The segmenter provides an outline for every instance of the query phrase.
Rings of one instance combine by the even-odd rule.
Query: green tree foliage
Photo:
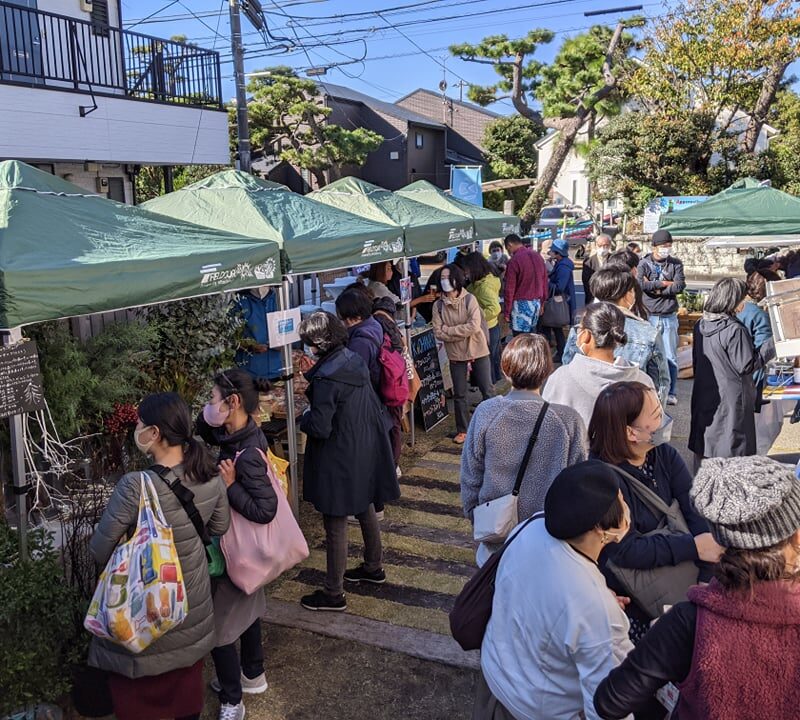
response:
[[[57,429],[62,438],[70,438],[102,430],[102,420],[112,412],[115,403],[138,402],[148,387],[148,376],[145,371],[150,365],[150,357],[156,339],[155,330],[150,326],[138,323],[108,325],[102,333],[83,344],[74,338],[65,322],[49,322],[34,325],[26,329],[26,335],[37,341],[46,398]]]
[[[742,149],[738,136],[718,133],[715,129],[716,120],[709,112],[689,111],[681,115],[641,112],[629,112],[611,120],[599,130],[596,139],[590,143],[586,157],[587,173],[600,198],[609,199],[619,197],[624,198],[628,212],[639,213],[650,200],[658,196],[708,194],[719,192],[741,177],[752,176],[762,178],[769,177],[771,168],[769,155],[755,156]]]
[[[565,40],[552,65],[546,66],[532,56],[540,45],[551,41],[554,35],[548,30],[534,30],[522,39],[509,40],[507,36],[489,36],[477,45],[455,45],[450,48],[451,53],[465,60],[492,65],[502,80],[492,86],[471,88],[470,98],[484,105],[502,97],[510,97],[518,113],[559,133],[559,139],[549,161],[520,214],[524,221],[533,221],[544,204],[563,164],[573,147],[578,133],[587,122],[594,123],[598,115],[616,113],[621,100],[615,66],[624,63],[634,43],[633,38],[624,28],[641,24],[640,19],[632,19],[611,29],[603,26],[592,27],[588,32]],[[541,103],[544,113],[532,109],[532,92]]]
[[[69,689],[73,665],[78,659],[81,642],[79,627],[74,620],[81,607],[77,593],[64,581],[63,570],[50,538],[41,530],[29,532],[29,546],[34,559],[25,563],[19,560],[18,532],[0,520],[0,714],[4,715],[33,703],[59,700]]]
[[[136,176],[136,198],[138,204],[165,194],[164,171],[162,166],[142,166]],[[186,186],[210,176],[229,167],[221,165],[190,165],[182,166],[173,166],[173,180],[174,190],[179,190]]]
[[[691,109],[701,109],[719,119],[723,134],[737,109],[747,113],[750,119],[741,143],[747,152],[754,152],[759,132],[768,115],[789,64],[800,56],[800,16],[795,0],[686,0],[655,20],[649,27],[643,45],[644,59],[625,80],[629,89],[648,110],[674,116]],[[726,118],[720,117],[723,110],[730,111]]]
[[[800,195],[800,96],[792,90],[785,90],[779,94],[777,101],[773,107],[770,123],[780,130],[780,134],[771,142],[769,154],[772,162],[772,177],[774,186],[796,195]]]
[[[287,67],[275,67],[268,70],[269,75],[252,78],[247,88],[253,99],[248,105],[250,124],[251,142],[254,148],[262,148],[266,154],[274,155],[313,174],[321,187],[328,183],[331,171],[338,171],[346,164],[364,165],[369,153],[378,149],[385,139],[379,134],[363,128],[347,129],[327,121],[333,110],[323,105],[318,85],[314,81],[298,77],[292,69]]]
[[[536,178],[537,166],[537,154],[534,144],[545,134],[542,125],[520,115],[499,118],[491,122],[485,129],[484,140],[485,155],[488,161],[489,179],[499,179]],[[504,199],[513,199],[516,207],[521,207],[528,195],[527,187],[508,189],[485,194],[484,201],[487,207],[498,210],[502,210]]]

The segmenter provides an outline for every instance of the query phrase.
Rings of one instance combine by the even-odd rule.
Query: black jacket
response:
[[[685,290],[686,284],[683,263],[678,259],[670,257],[663,261],[656,261],[651,253],[645,256],[639,263],[637,271],[637,277],[644,294],[643,300],[646,308],[651,315],[670,315],[676,313],[678,309],[677,295]],[[673,281],[672,285],[666,287],[662,281]]]
[[[605,569],[606,563],[611,560],[621,567],[644,570],[678,564],[685,561],[697,561],[699,582],[711,579],[708,564],[699,562],[694,536],[710,531],[707,521],[698,514],[691,502],[689,493],[692,483],[692,476],[677,450],[667,443],[655,448],[651,453],[654,469],[655,487],[649,483],[639,469],[627,463],[622,463],[619,467],[658,494],[668,506],[677,499],[690,531],[683,535],[645,535],[659,527],[663,517],[658,517],[629,488],[630,479],[620,476],[620,488],[631,514],[631,528],[621,542],[608,544],[600,555],[599,562],[610,588],[622,596],[626,593],[614,576]],[[648,618],[632,604],[628,609],[631,616],[643,620]]]
[[[228,498],[230,506],[245,518],[255,523],[266,524],[272,521],[277,511],[277,494],[271,484],[264,461],[257,449],[267,452],[268,444],[264,435],[253,419],[249,418],[248,423],[243,429],[232,434],[228,435],[224,427],[214,428],[207,424],[201,414],[196,421],[196,432],[206,443],[220,447],[219,460],[236,460],[236,482],[227,489]]]
[[[594,695],[594,705],[599,716],[605,720],[615,720],[626,717],[631,713],[648,706],[656,692],[668,682],[679,683],[686,679],[691,669],[698,606],[688,601],[677,604],[660,618],[618,668],[614,669],[599,685]]]
[[[688,448],[697,454],[706,457],[733,457],[755,455],[757,450],[755,422],[758,395],[752,374],[774,355],[774,342],[768,340],[759,351],[755,350],[753,340],[746,328],[735,317],[724,315],[709,318],[705,316],[695,325],[693,350],[694,380],[691,402],[691,424]]]
[[[340,348],[321,358],[306,375],[310,383],[306,393],[311,405],[300,420],[300,429],[308,436],[304,467],[304,499],[312,503],[318,511],[331,516],[355,515],[365,511],[371,503],[381,503],[397,499],[400,495],[389,434],[391,420],[372,389],[366,365],[360,357],[346,348]]]
[[[594,254],[584,260],[582,270],[582,284],[584,289],[585,305],[593,303],[594,297],[590,289],[590,285],[591,277],[602,267],[601,260],[598,254]]]

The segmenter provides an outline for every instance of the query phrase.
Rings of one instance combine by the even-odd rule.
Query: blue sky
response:
[[[583,12],[642,4],[646,15],[654,16],[664,12],[663,2],[623,0],[418,0],[261,0],[273,36],[306,46],[268,56],[265,41],[243,17],[247,73],[277,64],[289,65],[301,71],[309,67],[336,65],[320,80],[350,87],[385,100],[394,100],[419,87],[435,90],[445,76],[450,97],[459,98],[458,82],[491,83],[496,77],[490,67],[464,62],[450,56],[446,48],[453,43],[476,42],[491,34],[523,35],[532,28],[545,27],[556,32],[556,39],[537,54],[543,61],[550,61],[565,37],[577,34],[598,22],[615,23],[618,14],[586,19]],[[122,0],[123,18],[126,28],[154,13],[158,14],[134,26],[134,30],[163,38],[181,33],[200,46],[220,50],[223,60],[224,98],[233,98],[227,0]],[[513,109],[508,101],[491,106],[496,112],[511,113]]]

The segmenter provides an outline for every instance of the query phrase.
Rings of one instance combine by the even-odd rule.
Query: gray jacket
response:
[[[617,357],[613,365],[581,354],[577,354],[569,365],[562,365],[548,379],[542,392],[542,397],[549,402],[568,406],[577,411],[587,429],[591,420],[597,398],[604,388],[614,383],[625,381],[639,382],[655,390],[653,380],[637,367],[625,359]]]
[[[506,396],[498,396],[482,402],[477,408],[470,423],[461,461],[461,497],[465,515],[471,519],[475,506],[511,493],[533,428],[544,403],[539,395],[530,391],[514,390]],[[586,430],[578,414],[573,409],[551,404],[541,425],[539,437],[533,451],[521,486],[519,498],[519,519],[524,520],[543,509],[545,495],[555,477],[565,468],[585,460],[587,455]]]
[[[150,473],[166,521],[172,527],[187,593],[189,612],[182,623],[168,632],[139,654],[133,654],[121,645],[94,637],[89,650],[89,665],[131,678],[159,675],[172,670],[191,666],[206,655],[215,645],[215,629],[210,581],[205,549],[201,540],[183,508],[166,483],[154,473]],[[118,482],[90,543],[90,548],[98,564],[105,565],[118,544],[136,526],[140,496],[141,471],[125,474]],[[220,476],[201,484],[185,480],[183,465],[171,469],[194,494],[194,503],[212,536],[221,536],[228,529],[230,518],[226,489]]]

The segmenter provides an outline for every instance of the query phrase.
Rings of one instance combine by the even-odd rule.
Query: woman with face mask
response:
[[[624,316],[624,330],[628,341],[614,350],[615,357],[621,357],[636,365],[652,379],[662,404],[666,405],[670,384],[670,376],[661,334],[646,321],[637,316],[633,309],[636,304],[639,286],[632,274],[626,270],[606,266],[592,275],[591,284],[596,300],[612,303],[620,309]],[[568,337],[561,364],[569,364],[577,352],[577,330],[572,328]]]
[[[554,372],[547,381],[542,396],[546,401],[568,406],[576,410],[587,428],[591,419],[596,399],[604,388],[616,382],[633,381],[642,383],[654,389],[653,380],[635,365],[617,354],[618,347],[626,345],[625,317],[619,308],[607,302],[596,302],[586,308],[576,333],[577,353],[568,365],[563,365]]]
[[[492,611],[480,649],[481,671],[472,720],[537,720],[597,718],[591,700],[601,680],[626,657],[632,646],[628,637],[628,622],[616,598],[608,588],[597,564],[603,549],[624,542],[630,523],[617,472],[603,462],[586,461],[565,469],[555,477],[544,499],[544,515],[516,529],[497,567]]]
[[[217,471],[216,464],[203,445],[192,436],[190,409],[176,393],[161,393],[147,396],[138,407],[139,418],[134,434],[135,443],[142,453],[152,458],[153,466],[148,470],[166,521],[172,528],[186,588],[189,611],[184,621],[136,655],[119,644],[93,636],[89,652],[89,665],[108,671],[115,716],[121,720],[199,719],[203,706],[203,658],[215,645],[215,629],[211,584],[204,545],[182,505],[167,483],[176,480],[193,494],[193,502],[210,536],[220,536],[229,528],[230,514],[224,484]],[[139,508],[141,472],[125,474],[118,482],[90,543],[90,548],[98,564],[105,565],[115,548],[136,524]]]
[[[466,395],[467,391],[468,365],[472,363],[473,374],[484,400],[490,398],[492,390],[489,334],[481,307],[477,299],[465,289],[465,277],[463,272],[455,263],[443,267],[440,276],[441,298],[434,304],[432,318],[434,333],[437,339],[443,341],[448,358],[453,384],[456,430],[453,440],[457,445],[465,442],[469,419]]]
[[[609,561],[622,568],[642,571],[689,562],[716,563],[724,549],[711,536],[706,520],[699,515],[692,505],[689,495],[693,478],[678,452],[669,443],[672,430],[672,419],[666,414],[652,389],[635,382],[622,382],[608,386],[598,397],[589,428],[590,456],[616,466],[622,471],[621,490],[631,510],[631,533],[618,545],[607,548],[601,556],[600,563],[612,589],[622,594],[624,590],[618,578],[606,566]],[[640,483],[658,495],[668,507],[676,500],[690,532],[684,533],[652,533],[664,525],[664,516],[658,513],[632,489],[632,483]],[[653,617],[637,602],[635,596],[627,609],[631,621],[631,633],[635,643],[646,631]],[[696,580],[707,581],[710,577],[709,565],[698,564]]]
[[[727,548],[715,569],[710,585],[691,588],[687,602],[680,602],[658,621],[621,665],[600,684],[593,703],[600,717],[607,719],[627,717],[637,711],[669,681],[678,686],[681,693],[673,716],[682,720],[761,720],[797,717],[800,698],[796,669],[800,664],[800,482],[789,467],[767,457],[705,460],[693,483],[691,494],[694,506],[710,525],[712,534]]]
[[[267,390],[269,385],[257,381],[243,369],[232,369],[218,374],[214,379],[210,402],[206,404],[196,423],[197,431],[206,442],[219,448],[219,461],[231,508],[251,522],[265,524],[272,521],[277,511],[277,490],[271,486],[265,462],[258,450],[268,452],[268,442],[252,416],[258,411],[259,390]],[[210,685],[220,699],[220,720],[241,720],[245,712],[241,694],[259,694],[267,691],[261,635],[261,618],[266,611],[265,595],[261,588],[248,596],[225,576],[214,581],[214,608],[217,631],[217,646],[212,652],[217,675]],[[236,649],[236,641],[240,640],[241,650]]]

